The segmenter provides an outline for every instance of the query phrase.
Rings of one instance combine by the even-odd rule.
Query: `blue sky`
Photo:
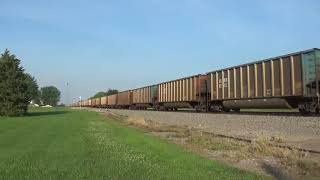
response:
[[[76,100],[81,96],[86,98],[98,91],[104,91],[110,88],[124,90],[143,86],[195,74],[203,73],[221,68],[240,64],[297,51],[316,47],[320,47],[320,0],[244,0],[240,1],[234,0],[126,0],[57,0],[53,1],[33,0],[0,0],[0,52],[7,48],[21,59],[26,71],[32,74],[37,79],[40,86],[55,85],[62,91],[62,102],[66,103]],[[67,89],[66,83],[70,84]]]

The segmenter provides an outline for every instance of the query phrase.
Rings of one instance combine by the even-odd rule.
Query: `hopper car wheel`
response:
[[[161,110],[161,106],[159,105],[155,105],[154,108],[156,111],[160,111]]]
[[[309,112],[304,109],[299,109],[299,111],[300,113],[305,115],[306,114],[311,113]]]
[[[221,104],[217,105],[214,105],[210,107],[210,111],[215,112],[224,112],[225,111],[225,107],[224,109],[223,105],[219,105]]]
[[[303,114],[307,114],[311,113],[311,104],[309,103],[301,103],[303,104],[299,104],[298,108],[300,113]]]
[[[207,112],[207,106],[203,105],[197,105],[194,107],[196,110],[196,112]]]
[[[223,112],[230,112],[230,109],[226,108],[223,108]]]

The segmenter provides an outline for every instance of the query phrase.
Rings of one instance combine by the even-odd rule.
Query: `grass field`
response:
[[[180,147],[152,137],[132,128],[125,127],[119,123],[105,118],[94,112],[71,110],[62,108],[60,109],[32,109],[30,114],[26,117],[8,118],[4,117],[0,117],[0,179],[112,179],[258,179],[265,178],[250,172],[247,172],[226,166],[221,163],[204,159]]]

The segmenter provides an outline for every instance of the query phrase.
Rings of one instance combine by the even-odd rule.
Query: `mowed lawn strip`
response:
[[[261,179],[265,178],[254,173],[243,171],[235,168],[229,167],[219,162],[207,160],[178,146],[150,136],[131,128],[126,127],[115,121],[109,120],[95,112],[72,110],[64,108],[42,108],[37,109],[33,109],[29,116],[12,118],[0,117],[0,179],[119,179]]]

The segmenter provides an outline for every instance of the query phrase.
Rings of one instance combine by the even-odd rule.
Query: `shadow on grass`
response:
[[[272,176],[276,179],[283,180],[289,180],[294,178],[292,177],[288,174],[282,170],[281,169],[281,168],[275,166],[269,165],[271,164],[264,163],[262,166],[262,167],[268,174]]]
[[[27,116],[31,117],[38,116],[46,116],[57,115],[69,113],[69,111],[47,111],[45,112],[28,112]]]

